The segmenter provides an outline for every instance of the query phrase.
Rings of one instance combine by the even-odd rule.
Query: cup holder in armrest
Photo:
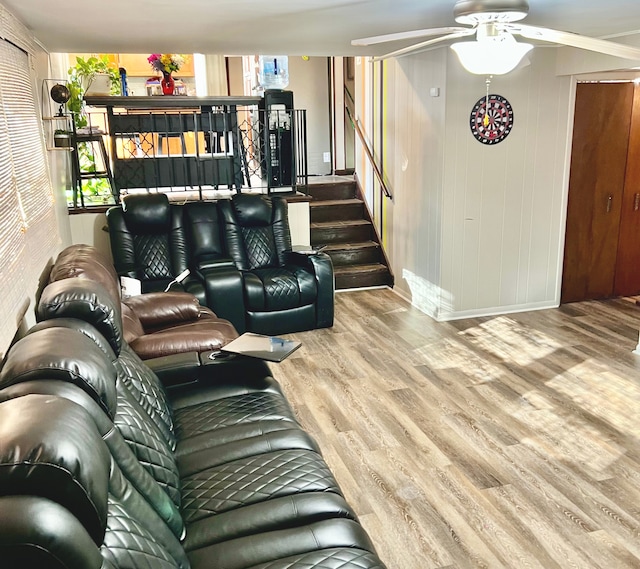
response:
[[[202,365],[209,365],[215,363],[224,361],[228,361],[235,358],[235,354],[233,354],[219,350],[209,351],[200,353],[200,358]]]

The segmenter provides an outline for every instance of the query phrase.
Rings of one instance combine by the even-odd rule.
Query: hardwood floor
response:
[[[387,289],[340,293],[336,297],[336,323],[332,329],[293,334],[304,345],[288,359],[272,366],[273,375],[280,381],[302,424],[317,439],[349,502],[353,505],[389,569],[470,568],[592,568],[613,569],[640,568],[640,357],[631,353],[638,343],[640,308],[628,300],[575,303],[557,309],[437,324]]]

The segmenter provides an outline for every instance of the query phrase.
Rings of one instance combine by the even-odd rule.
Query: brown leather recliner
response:
[[[84,278],[97,282],[106,288],[112,298],[121,309],[125,339],[142,360],[180,353],[196,351],[200,352],[217,350],[239,335],[231,323],[218,317],[209,309],[200,305],[197,299],[191,294],[182,292],[171,292],[147,293],[122,300],[118,277],[112,264],[92,246],[81,244],[69,246],[60,253],[50,273],[49,282],[54,282],[68,278]]]

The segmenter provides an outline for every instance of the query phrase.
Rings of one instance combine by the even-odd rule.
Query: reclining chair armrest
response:
[[[224,257],[222,258],[202,258],[196,262],[196,267],[197,271],[205,271],[209,269],[213,269],[227,267],[235,268],[235,264],[231,258]]]
[[[207,305],[219,317],[231,322],[240,335],[246,331],[245,309],[242,273],[232,264],[225,264],[200,269],[198,273],[203,280],[207,299]]]
[[[204,284],[202,278],[198,275],[193,273],[188,277],[179,285],[174,289],[174,286],[171,287],[169,292],[174,290],[179,291],[184,291],[194,296],[203,307],[206,306],[206,294]]]
[[[192,351],[153,358],[145,360],[145,364],[156,374],[165,386],[170,386],[197,381],[200,374],[200,370],[201,364],[199,352]]]
[[[208,326],[199,326],[199,322],[182,326],[170,327],[150,334],[146,334],[135,339],[129,345],[138,355],[143,360],[191,351],[201,352],[217,350],[230,341],[230,335],[223,331],[213,329]],[[235,330],[226,322],[221,319],[221,323],[235,334]]]
[[[163,292],[147,293],[131,297],[123,301],[137,316],[145,330],[152,329],[195,320],[199,318],[201,306],[193,295],[185,292],[171,291]]]
[[[287,252],[287,263],[294,265],[305,267],[314,273],[316,279],[318,294],[316,305],[316,324],[318,328],[332,327],[334,319],[334,303],[335,281],[333,267],[330,256],[325,253],[319,252],[314,252],[313,254],[294,252]]]

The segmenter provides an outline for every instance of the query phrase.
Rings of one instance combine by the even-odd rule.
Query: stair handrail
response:
[[[354,119],[348,107],[345,106],[349,119],[363,146],[366,155],[373,169],[375,175],[379,183],[383,193],[389,199],[393,200],[393,197],[384,178],[384,176],[376,161],[372,151],[361,126],[359,119]]]

